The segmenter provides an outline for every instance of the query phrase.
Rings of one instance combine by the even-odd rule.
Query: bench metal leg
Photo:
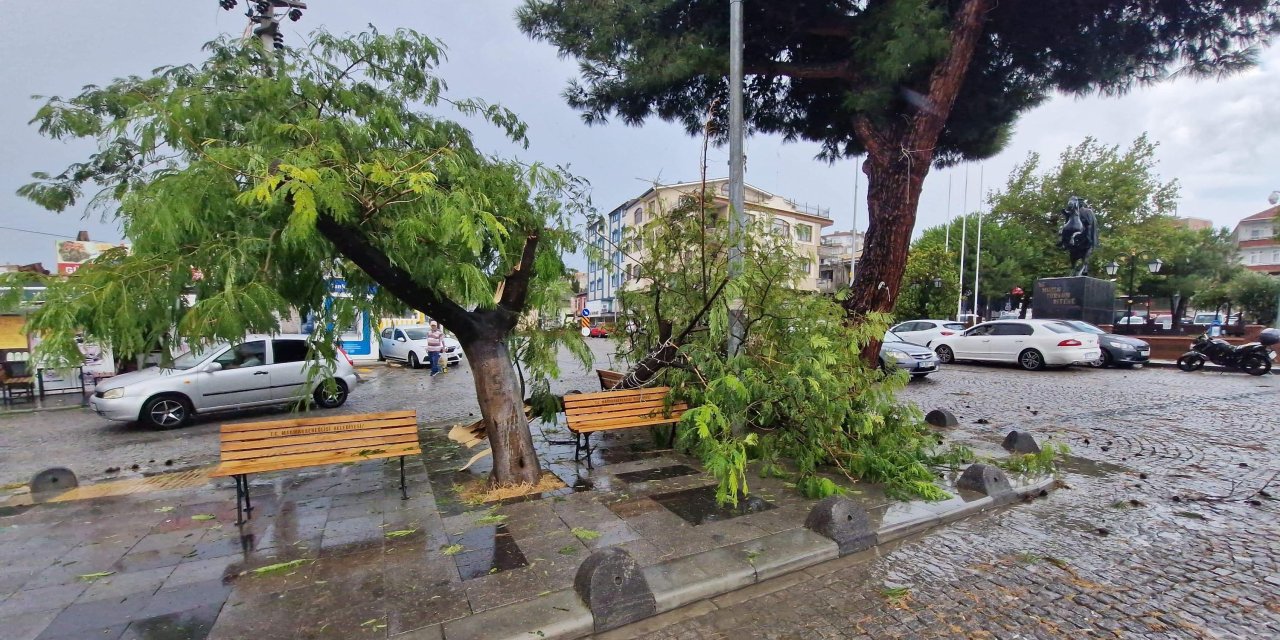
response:
[[[235,483],[237,506],[237,517],[236,524],[239,526],[245,523],[243,504],[244,504],[245,492],[241,482],[241,476],[236,474],[233,478]]]
[[[674,449],[674,443],[676,438],[678,423],[672,423],[670,427],[671,431],[668,439],[667,448],[670,449]]]
[[[246,512],[251,518],[251,513],[253,509],[251,502],[251,499],[247,474],[241,476],[244,489]]]
[[[399,460],[400,466],[400,486],[402,494],[402,500],[408,500],[409,498],[407,492],[405,475],[404,456],[400,456]]]

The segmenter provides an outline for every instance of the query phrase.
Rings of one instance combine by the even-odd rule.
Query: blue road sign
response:
[[[581,312],[582,317],[590,317],[590,313],[589,309],[585,308],[583,308]]]

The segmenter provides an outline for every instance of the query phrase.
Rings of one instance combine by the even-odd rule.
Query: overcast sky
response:
[[[94,240],[120,240],[115,223],[82,219],[82,209],[55,215],[17,197],[14,192],[35,170],[56,171],[92,152],[92,145],[43,140],[27,122],[38,106],[30,95],[71,95],[90,82],[101,84],[121,75],[143,74],[160,65],[201,60],[200,45],[221,33],[241,33],[246,21],[242,11],[223,12],[214,0],[60,0],[50,3],[27,0],[0,0],[0,117],[0,227],[0,263],[54,262],[54,238],[13,228],[69,237],[86,228]],[[1276,157],[1280,144],[1280,48],[1265,50],[1260,68],[1221,82],[1178,81],[1136,91],[1121,99],[1059,97],[1023,117],[1009,147],[995,159],[929,174],[919,214],[917,232],[962,211],[965,174],[969,177],[969,209],[977,208],[980,167],[988,191],[1001,185],[1014,165],[1034,150],[1051,162],[1064,148],[1092,135],[1107,143],[1125,145],[1145,130],[1159,145],[1160,175],[1182,183],[1181,215],[1207,218],[1224,227],[1265,208],[1267,194],[1280,187]],[[407,26],[446,41],[450,61],[440,70],[455,95],[480,97],[512,107],[530,126],[530,149],[507,148],[493,131],[477,127],[477,139],[489,150],[531,161],[565,165],[594,184],[593,201],[604,212],[645,189],[653,181],[686,181],[697,177],[699,144],[676,126],[654,120],[639,129],[618,124],[587,127],[559,95],[577,67],[571,60],[560,60],[551,46],[529,40],[516,29],[513,13],[519,0],[307,0],[311,7],[300,23],[285,23],[288,42],[299,43],[305,31],[322,26],[334,32],[356,32],[371,23],[384,30]],[[808,144],[785,144],[772,137],[755,137],[747,141],[747,182],[798,201],[830,207],[836,224],[827,231],[851,228],[854,209],[854,161],[829,165],[813,160],[817,148]],[[727,175],[727,152],[712,150],[711,174]],[[857,207],[860,229],[866,225],[865,181]]]

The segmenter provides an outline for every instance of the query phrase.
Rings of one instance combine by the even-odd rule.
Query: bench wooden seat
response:
[[[625,378],[626,374],[622,372],[600,369],[596,370],[602,391],[607,391],[612,390]]]
[[[583,448],[587,449],[587,460],[590,467],[589,437],[592,433],[615,430],[666,425],[673,425],[679,421],[687,407],[685,403],[673,403],[668,412],[664,401],[670,390],[669,386],[652,388],[565,395],[564,400],[567,427],[578,439],[575,444],[575,461]],[[673,443],[675,432],[674,427],[670,438]]]
[[[403,497],[407,499],[403,456],[421,454],[416,411],[408,410],[368,414],[338,415],[222,425],[220,441],[220,464],[210,473],[211,477],[234,477],[236,482],[238,524],[244,523],[243,513],[251,513],[252,507],[248,492],[248,474],[395,457],[400,457],[400,485]]]

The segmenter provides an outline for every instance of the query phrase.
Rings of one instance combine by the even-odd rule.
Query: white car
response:
[[[416,369],[428,363],[427,338],[429,327],[425,325],[411,325],[413,326],[389,327],[383,330],[380,335],[380,360],[400,361],[405,363],[411,368]],[[460,364],[463,354],[460,343],[454,338],[446,336],[444,340],[445,347],[442,356],[448,366]]]
[[[957,335],[964,331],[965,325],[960,322],[945,320],[926,319],[903,322],[891,328],[890,332],[898,335],[902,340],[912,344],[929,347],[932,342],[942,337]]]
[[[1097,335],[1084,332],[1058,321],[1044,320],[1002,320],[979,324],[961,334],[939,338],[932,347],[944,365],[959,360],[967,360],[1016,363],[1028,370],[1041,370],[1048,366],[1063,366],[1092,363],[1100,358],[1101,352]]]
[[[359,381],[352,361],[339,347],[337,359],[326,363],[316,360],[305,335],[255,335],[234,346],[223,343],[176,357],[170,367],[150,367],[103,380],[89,399],[89,407],[100,416],[115,421],[137,421],[156,428],[174,428],[186,423],[193,414],[299,402],[311,397],[318,406],[329,409],[341,406]],[[325,384],[327,379],[333,379],[334,385]]]

